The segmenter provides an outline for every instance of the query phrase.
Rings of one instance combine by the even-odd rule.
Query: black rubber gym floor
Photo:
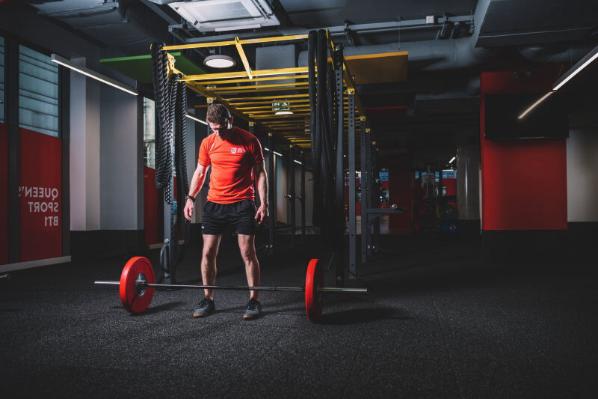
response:
[[[93,287],[93,280],[118,280],[123,259],[69,264],[13,273],[10,280],[0,279],[0,397],[114,398],[127,397],[244,397],[399,398],[595,398],[598,394],[598,280],[590,265],[483,265],[479,259],[477,240],[433,240],[427,239],[401,239],[388,247],[394,249],[366,268],[363,282],[370,290],[369,296],[327,296],[322,323],[313,324],[305,319],[301,293],[261,293],[265,316],[252,322],[242,321],[246,292],[217,292],[217,313],[205,319],[191,319],[191,310],[200,293],[194,290],[157,292],[148,314],[132,317],[121,307],[115,287]],[[309,251],[294,250],[263,267],[263,285],[302,285]],[[239,256],[228,241],[220,259],[220,284],[245,284]],[[180,268],[179,281],[197,281],[199,249],[190,250]]]

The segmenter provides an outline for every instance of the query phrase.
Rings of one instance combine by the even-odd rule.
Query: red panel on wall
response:
[[[6,125],[4,123],[0,123],[0,264],[4,264],[8,262],[8,137]]]
[[[566,143],[564,139],[550,140],[533,140],[493,141],[485,139],[485,112],[484,95],[492,93],[541,93],[547,91],[558,75],[556,70],[550,68],[528,75],[511,72],[486,72],[481,74],[480,116],[482,184],[482,230],[559,230],[567,228]]]
[[[162,236],[163,216],[160,204],[161,199],[159,191],[156,189],[155,180],[155,169],[144,167],[144,229],[145,241],[147,245],[159,243],[162,241]]]
[[[446,196],[456,196],[457,194],[457,179],[451,178],[446,178],[442,180],[442,185],[447,188],[446,189]]]
[[[20,162],[21,171],[19,189],[21,242],[20,249],[21,253],[20,260],[23,261],[58,257],[62,255],[62,208],[61,193],[62,189],[61,174],[62,145],[60,139],[20,128],[21,151]]]
[[[403,209],[404,213],[396,215],[389,215],[389,232],[399,234],[411,233],[414,231],[413,218],[413,197],[414,177],[410,166],[411,160],[405,156],[398,156],[386,162],[389,162],[383,166],[388,169],[388,182],[383,183],[388,189],[389,202],[379,207],[390,207],[394,204]]]

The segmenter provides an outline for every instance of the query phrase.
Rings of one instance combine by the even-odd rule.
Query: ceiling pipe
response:
[[[353,46],[345,47],[343,51],[345,56],[372,54],[399,51],[408,51],[408,56],[410,67],[414,67],[423,71],[439,71],[470,68],[482,65],[490,60],[494,57],[494,52],[487,49],[474,47],[472,37],[447,40],[440,40],[420,41],[397,43],[399,42],[379,45]],[[303,66],[307,65],[307,51],[301,51],[298,57],[298,65]]]

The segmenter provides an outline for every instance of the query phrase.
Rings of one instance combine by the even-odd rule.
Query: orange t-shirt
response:
[[[223,138],[217,133],[213,133],[203,139],[199,149],[198,163],[204,167],[211,166],[211,171],[208,195],[208,201],[221,204],[229,204],[248,199],[254,200],[255,196],[254,189],[254,175],[253,170],[255,166],[263,161],[263,155],[261,145],[256,136],[249,132],[234,126]]]

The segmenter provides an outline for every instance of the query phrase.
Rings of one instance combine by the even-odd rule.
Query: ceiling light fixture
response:
[[[225,54],[214,54],[209,56],[204,59],[204,65],[213,68],[223,69],[232,67],[236,64],[233,58]]]
[[[522,120],[524,118],[538,106],[550,96],[556,92],[554,91],[550,91],[537,100],[532,104],[518,116],[518,120]]]
[[[554,91],[558,90],[569,81],[584,69],[598,58],[598,45],[594,49],[589,52],[564,74],[558,79],[553,88]]]
[[[108,85],[132,95],[139,95],[134,90],[123,85],[113,79],[94,71],[82,66],[77,65],[73,63],[69,60],[56,54],[51,54],[51,61],[55,63],[68,68],[79,73]]]

